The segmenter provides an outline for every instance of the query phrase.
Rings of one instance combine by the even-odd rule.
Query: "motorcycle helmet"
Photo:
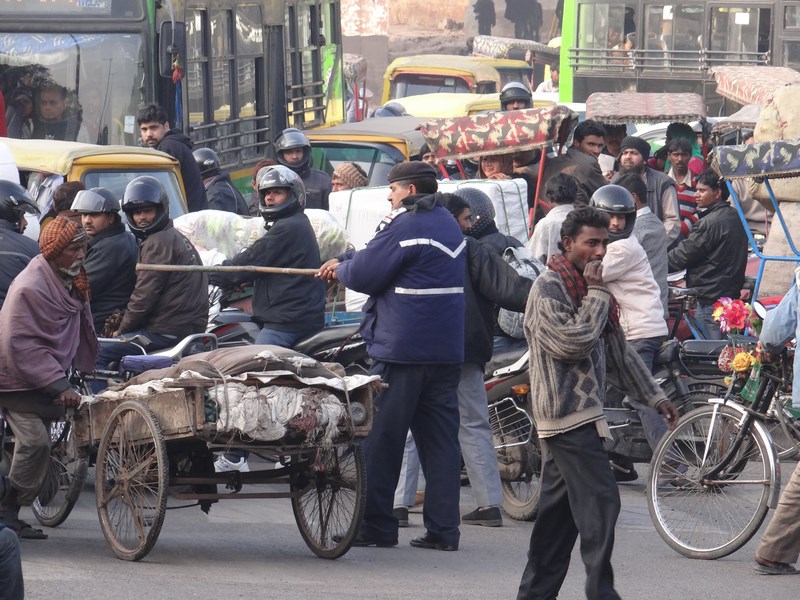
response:
[[[407,114],[403,106],[396,102],[388,102],[388,103],[376,109],[373,114],[373,117],[393,117],[406,116]]]
[[[11,223],[14,227],[16,231],[19,231],[20,222],[23,213],[39,215],[40,213],[39,208],[24,188],[20,184],[5,180],[0,180],[0,218]]]
[[[193,155],[200,172],[201,177],[204,179],[219,175],[221,171],[218,155],[211,148],[199,148],[193,151]]]
[[[621,186],[612,184],[608,184],[597,189],[590,199],[590,206],[608,214],[625,215],[626,219],[625,228],[620,232],[609,232],[609,238],[612,242],[619,240],[628,238],[633,230],[636,218],[636,209],[635,202],[631,193],[625,188]]]
[[[288,128],[283,131],[281,136],[275,142],[277,162],[297,173],[305,171],[311,165],[311,145],[309,140],[299,129],[293,128]],[[284,151],[303,148],[303,157],[298,163],[290,164],[284,159]]]
[[[532,108],[532,96],[530,90],[523,83],[516,81],[512,81],[505,85],[500,92],[500,101],[502,110],[508,110],[507,106],[511,101],[518,100],[525,102],[525,108]]]
[[[122,209],[125,214],[128,225],[132,232],[138,239],[143,240],[152,234],[162,230],[167,224],[169,220],[169,200],[165,188],[157,179],[151,176],[140,176],[131,180],[126,187],[122,202]],[[138,210],[153,207],[157,211],[155,220],[148,226],[141,228],[137,227],[133,218],[133,213]]]
[[[470,236],[475,237],[479,237],[483,233],[494,223],[495,214],[495,208],[490,198],[483,192],[476,188],[468,187],[461,187],[455,193],[469,203],[473,224],[465,233]]]
[[[106,188],[99,187],[78,191],[71,206],[71,210],[80,213],[117,213],[120,209],[120,203],[112,191]]]
[[[292,170],[287,167],[278,165],[264,167],[257,173],[256,181],[259,197],[259,210],[265,221],[273,221],[292,214],[304,208],[306,203],[306,194],[304,185],[301,178]],[[268,206],[264,203],[268,190],[276,188],[284,188],[288,190],[289,194],[287,199],[278,205]]]

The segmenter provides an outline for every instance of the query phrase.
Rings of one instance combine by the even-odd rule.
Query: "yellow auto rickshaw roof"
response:
[[[144,165],[161,166],[177,165],[178,161],[166,153],[148,148],[118,145],[99,145],[51,140],[31,139],[25,140],[10,138],[0,138],[8,146],[20,170],[32,170],[67,175],[76,161],[88,160],[92,163],[135,167]]]
[[[483,94],[457,93],[448,93],[444,92],[408,96],[392,100],[392,102],[402,105],[407,113],[416,117],[437,118],[449,118],[472,115],[477,113],[501,109],[499,93]],[[558,104],[553,99],[533,99],[533,109]]]
[[[386,75],[392,77],[399,72],[418,72],[452,74],[463,74],[472,76],[477,81],[499,81],[499,75],[494,66],[516,66],[516,62],[525,66],[525,62],[505,59],[488,59],[484,57],[478,57],[454,55],[448,55],[426,54],[401,57],[394,60],[387,68]]]
[[[413,116],[404,116],[402,117],[388,117],[370,118],[359,122],[347,123],[322,129],[308,130],[304,132],[312,144],[316,141],[339,142],[355,141],[367,143],[378,143],[397,144],[407,147],[409,157],[416,155],[424,143],[424,138],[418,128],[426,119]]]

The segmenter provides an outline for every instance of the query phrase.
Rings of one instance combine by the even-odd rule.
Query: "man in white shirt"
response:
[[[527,243],[527,247],[537,259],[545,265],[552,255],[560,252],[558,244],[561,240],[561,226],[568,213],[572,211],[574,207],[573,203],[577,194],[577,182],[573,176],[563,172],[555,175],[547,181],[545,192],[547,198],[551,203],[551,208],[545,217],[536,224],[532,237]]]
[[[608,214],[610,243],[603,261],[603,278],[608,288],[619,304],[620,322],[628,344],[634,348],[646,366],[652,371],[655,357],[668,332],[661,301],[659,288],[653,276],[646,253],[632,233],[636,219],[636,206],[633,198],[626,188],[612,184],[598,189],[592,197],[590,205]],[[667,430],[667,423],[657,411],[628,396],[627,402],[639,413],[649,446],[654,450]],[[631,465],[621,465],[628,472],[617,480],[630,481],[637,477]]]
[[[541,82],[536,89],[536,93],[559,93],[559,64],[557,61],[550,65],[550,79]]]

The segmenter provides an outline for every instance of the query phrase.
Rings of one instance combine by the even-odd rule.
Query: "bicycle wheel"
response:
[[[291,498],[293,512],[301,535],[308,546],[317,556],[330,559],[338,558],[348,551],[358,533],[364,514],[366,498],[366,466],[362,448],[355,444],[320,449],[315,454],[303,456],[309,467],[291,477],[290,488],[293,492],[302,491],[302,495]]]
[[[147,407],[136,401],[127,401],[119,405],[112,414],[105,427],[100,442],[96,467],[96,489],[98,514],[103,533],[115,555],[124,560],[137,561],[147,555],[154,545],[162,527],[166,509],[168,480],[168,463],[165,444],[160,426],[153,412]]]
[[[778,484],[768,452],[770,441],[763,438],[755,428],[750,428],[736,455],[713,481],[705,476],[728,451],[738,432],[741,414],[728,407],[716,405],[698,409],[685,416],[674,431],[668,434],[659,445],[653,458],[647,490],[648,509],[657,531],[670,547],[688,558],[715,559],[729,555],[744,545],[756,532],[766,516],[770,495]]]
[[[688,390],[688,394],[685,402],[683,403],[678,399],[678,395],[676,391],[670,394],[669,398],[677,408],[681,416],[695,409],[708,406],[708,400],[712,398],[723,398],[727,392],[727,387],[721,384],[710,382],[689,383]]]
[[[32,511],[39,524],[50,527],[56,527],[64,522],[71,512],[79,496],[88,471],[88,458],[84,456],[71,458],[68,454],[68,443],[71,432],[69,421],[58,421],[50,424],[51,448],[50,467],[41,491],[31,506]]]

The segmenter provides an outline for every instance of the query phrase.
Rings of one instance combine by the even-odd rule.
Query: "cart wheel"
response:
[[[308,469],[294,476],[289,484],[292,491],[303,491],[302,495],[292,498],[292,507],[301,535],[311,550],[322,558],[334,559],[346,554],[358,532],[364,515],[366,496],[366,469],[363,451],[357,444],[318,449],[318,455],[312,454],[304,457],[308,462]]]
[[[37,521],[44,526],[55,527],[64,522],[71,512],[79,496],[87,474],[88,466],[88,458],[84,456],[78,457],[68,457],[68,444],[70,433],[70,423],[66,421],[58,421],[51,424],[50,429],[51,442],[50,469],[38,497],[34,501],[31,508]]]
[[[99,446],[96,468],[96,490],[98,514],[103,533],[116,557],[126,560],[137,561],[146,556],[155,544],[162,526],[166,508],[168,481],[168,462],[165,444],[159,423],[150,408],[136,401],[126,401],[119,405],[110,417],[104,429]]]

